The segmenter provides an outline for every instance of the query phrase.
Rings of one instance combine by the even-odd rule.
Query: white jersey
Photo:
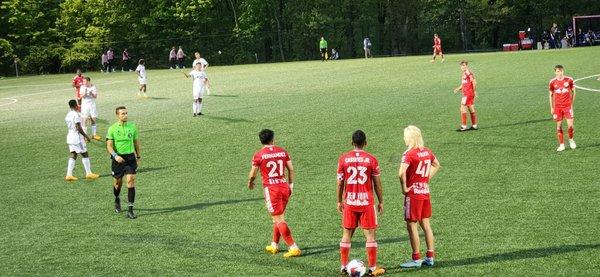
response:
[[[139,77],[145,79],[146,79],[146,72],[145,67],[146,66],[139,64],[136,69],[136,70],[134,71],[139,72]]]
[[[193,62],[192,66],[193,68],[196,64],[200,63],[201,64],[203,69],[209,66],[208,62],[203,58],[198,58],[200,59],[195,59]]]
[[[80,94],[82,98],[82,105],[86,105],[95,104],[95,100],[97,97],[98,93],[96,87],[92,85],[93,86],[83,86],[83,84],[80,88]]]
[[[194,96],[200,95],[202,94],[204,90],[206,77],[206,73],[204,71],[200,71],[192,70],[189,74],[191,77],[193,81],[193,90]]]
[[[82,124],[82,120],[80,114],[76,111],[71,110],[67,115],[66,114],[65,120],[68,130],[67,138],[66,140],[67,144],[79,144],[83,142],[84,142],[83,137],[79,132],[77,129],[77,125],[75,124],[79,123]]]

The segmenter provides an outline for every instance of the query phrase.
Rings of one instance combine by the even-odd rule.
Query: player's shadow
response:
[[[435,266],[431,269],[440,268],[448,268],[492,263],[510,261],[516,261],[543,258],[558,255],[582,251],[600,249],[600,244],[577,244],[575,245],[564,245],[538,248],[518,250],[516,251],[501,253],[497,253],[476,257],[466,258],[451,260],[436,260]],[[396,267],[387,268],[387,271],[392,272],[400,269],[399,265],[395,266]]]
[[[217,116],[209,115],[202,115],[202,117],[208,118],[208,119],[224,121],[230,123],[250,122],[252,122],[253,121],[242,118],[233,118]]]
[[[160,171],[171,167],[173,166],[163,166],[159,167],[142,167],[137,170],[137,174],[141,173],[145,173],[149,172]],[[104,173],[106,174],[101,174],[100,177],[108,177],[113,176],[109,173]]]
[[[236,98],[240,96],[238,95],[229,95],[215,94],[211,94],[210,97],[216,97],[231,98]]]
[[[525,121],[517,122],[506,123],[502,124],[487,126],[483,126],[479,128],[480,130],[498,128],[512,127],[522,125],[526,125],[544,122],[548,122],[553,120],[550,118],[546,118],[542,119],[538,119]]]
[[[320,254],[330,252],[339,251],[339,243],[332,245],[325,245],[308,247],[302,248],[303,252],[302,256],[308,256]],[[408,241],[408,238],[406,237],[394,238],[378,239],[377,241],[378,245],[388,244],[393,243],[400,243]],[[360,249],[365,247],[365,243],[360,241],[358,242],[352,242],[352,249]],[[355,236],[362,234],[356,233]]]
[[[235,204],[247,202],[262,201],[264,198],[250,198],[248,199],[236,199],[217,201],[213,202],[199,203],[188,205],[180,206],[165,208],[142,208],[136,209],[141,212],[137,216],[142,216],[162,214],[169,213],[185,211],[190,210],[199,210],[210,207],[214,206]]]
[[[155,100],[168,100],[172,98],[164,97],[148,97],[148,99]]]

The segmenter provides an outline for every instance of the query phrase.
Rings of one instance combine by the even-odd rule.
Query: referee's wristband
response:
[[[111,155],[113,158],[116,158],[116,156],[119,156],[114,152],[112,152]]]

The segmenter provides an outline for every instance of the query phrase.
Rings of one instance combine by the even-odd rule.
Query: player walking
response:
[[[138,76],[138,79],[140,86],[138,93],[138,96],[141,97],[147,98],[146,92],[147,88],[147,82],[145,66],[145,61],[144,59],[140,59],[138,63],[138,65],[135,71]]]
[[[434,262],[434,236],[430,225],[431,209],[429,185],[429,181],[436,173],[440,169],[440,164],[433,152],[424,146],[424,142],[421,134],[421,130],[415,126],[409,126],[404,129],[404,139],[405,143],[408,148],[403,155],[399,171],[399,175],[402,191],[405,196],[404,207],[404,216],[407,226],[411,247],[413,251],[412,260],[401,265],[402,268],[409,268],[422,267],[420,265],[433,266]],[[418,230],[419,224],[425,235],[427,250],[425,260],[421,260],[420,251],[420,244]]]
[[[434,36],[433,56],[431,62],[432,63],[434,63],[437,56],[437,55],[441,55],[441,61],[442,63],[445,61],[443,53],[441,44],[441,40],[437,33],[435,33]]]
[[[72,82],[72,87],[74,87],[75,91],[75,98],[77,102],[78,106],[77,110],[79,111],[80,110],[81,102],[80,88],[83,83],[84,76],[83,75],[81,69],[77,69],[76,71],[76,75],[73,77]]]
[[[193,116],[195,117],[199,115],[204,115],[201,113],[202,105],[202,100],[203,96],[208,80],[205,71],[200,70],[203,67],[201,63],[195,63],[192,70],[189,74],[183,73],[188,78],[192,77],[193,83],[193,96],[194,100],[193,105]]]
[[[474,103],[474,101],[477,96],[476,87],[477,83],[474,76],[470,70],[468,66],[468,61],[462,60],[460,63],[461,69],[463,73],[462,77],[462,81],[461,85],[454,89],[454,93],[456,93],[460,90],[462,90],[463,95],[460,108],[461,114],[461,127],[457,131],[461,132],[469,130],[477,130],[477,118]],[[467,110],[470,114],[471,120],[472,125],[470,129],[467,129]]]
[[[91,169],[91,165],[86,146],[86,141],[90,141],[90,139],[84,131],[82,127],[82,120],[79,113],[77,111],[78,105],[76,100],[70,100],[68,103],[71,111],[66,115],[65,120],[68,130],[66,141],[69,147],[70,155],[68,162],[67,173],[65,180],[70,181],[74,181],[78,179],[77,177],[73,176],[73,172],[75,165],[77,154],[81,154],[84,167],[86,174],[85,179],[95,179],[99,178],[99,174],[92,173]]]
[[[112,162],[111,169],[114,180],[113,187],[113,193],[115,197],[115,213],[121,212],[121,206],[119,197],[123,180],[125,176],[127,183],[128,195],[128,210],[125,215],[131,219],[137,218],[133,210],[135,199],[135,187],[138,162],[140,158],[140,143],[138,137],[138,133],[136,125],[128,121],[128,112],[125,106],[119,106],[115,111],[118,121],[109,128],[106,138],[106,149],[111,156]]]
[[[342,222],[343,234],[340,244],[340,250],[341,274],[347,275],[347,271],[345,267],[348,263],[349,255],[351,247],[351,240],[356,228],[360,226],[363,230],[366,240],[366,247],[368,259],[369,273],[370,276],[379,276],[385,274],[385,269],[377,267],[377,253],[376,230],[378,226],[377,215],[383,213],[383,204],[382,187],[380,177],[380,171],[377,158],[362,149],[368,144],[364,131],[358,130],[352,134],[352,140],[353,150],[342,155],[338,160],[337,177],[337,199],[338,197],[337,209],[343,216]],[[377,196],[378,200],[377,208],[374,202],[373,190]]]
[[[265,201],[268,212],[271,214],[273,222],[273,238],[271,244],[264,249],[269,253],[274,254],[279,253],[279,240],[282,235],[288,247],[288,252],[284,254],[285,258],[301,256],[301,251],[296,244],[293,238],[290,230],[285,220],[285,210],[288,202],[293,190],[294,171],[290,157],[286,150],[280,147],[274,145],[274,132],[268,129],[260,130],[259,137],[263,148],[254,154],[251,168],[247,185],[250,190],[254,188],[254,181],[260,168],[261,171]],[[287,179],[283,169],[287,169],[288,174]]]
[[[574,80],[570,77],[564,75],[564,67],[561,65],[556,65],[554,69],[556,77],[549,81],[549,97],[551,112],[556,123],[557,135],[559,143],[558,151],[564,151],[565,149],[562,126],[563,119],[566,119],[568,128],[569,145],[571,149],[576,149],[576,144],[573,138],[574,136],[574,118],[573,107],[576,92],[574,84]]]
[[[97,114],[96,103],[95,101],[98,95],[98,92],[96,88],[91,82],[90,77],[85,77],[82,85],[80,88],[80,93],[82,97],[81,112],[84,124],[89,117],[92,129],[92,138],[99,141],[102,137],[97,134],[97,128],[96,124]],[[88,133],[86,128],[85,132]]]

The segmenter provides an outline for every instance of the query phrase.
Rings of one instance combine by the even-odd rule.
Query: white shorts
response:
[[[145,78],[138,77],[139,84],[142,85],[146,85],[147,83],[147,79]]]
[[[84,119],[87,118],[91,117],[93,118],[97,118],[98,116],[95,103],[88,103],[86,104],[82,104],[81,109],[81,114]]]
[[[205,89],[203,88],[201,89],[193,89],[193,96],[194,100],[198,99],[203,98],[204,93]]]
[[[74,152],[79,154],[87,152],[86,144],[85,141],[83,141],[77,144],[68,144],[70,153],[71,152]]]

